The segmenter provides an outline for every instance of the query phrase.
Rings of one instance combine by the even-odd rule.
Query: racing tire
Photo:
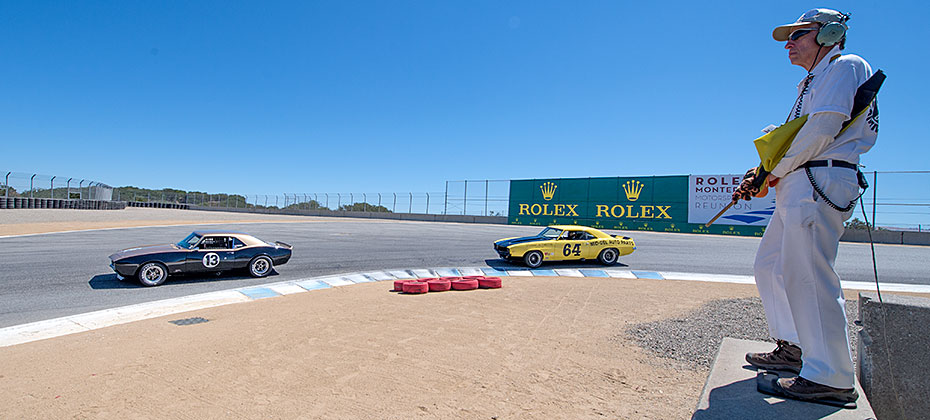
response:
[[[415,280],[408,279],[405,279],[401,280],[395,280],[393,284],[394,284],[394,288],[390,291],[397,292],[402,292],[403,290],[403,286],[406,282],[415,281]]]
[[[598,256],[598,261],[602,264],[608,266],[612,266],[618,262],[619,254],[618,250],[613,248],[608,248],[603,250],[602,250]]]
[[[143,286],[150,287],[161,285],[168,278],[168,271],[166,266],[157,262],[149,262],[141,266],[137,273],[137,277],[139,281]]]
[[[429,292],[434,292],[447,291],[451,289],[451,281],[447,280],[444,278],[440,278],[438,279],[431,279],[427,281],[428,287]]]
[[[537,268],[541,266],[543,262],[543,255],[541,251],[530,251],[523,255],[523,260],[525,265],[530,268]]]
[[[418,281],[409,281],[404,283],[402,287],[403,293],[408,294],[423,294],[429,292],[429,287],[426,282]]]
[[[502,287],[502,281],[500,277],[484,277],[477,279],[479,288],[484,289],[494,289]]]
[[[248,266],[250,275],[257,278],[264,277],[270,274],[273,268],[273,263],[270,257],[262,255],[254,258],[250,261]]]
[[[479,285],[478,280],[474,279],[462,279],[458,280],[451,281],[451,288],[454,290],[472,290],[477,289]]]

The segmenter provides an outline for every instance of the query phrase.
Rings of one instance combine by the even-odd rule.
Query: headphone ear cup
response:
[[[819,31],[816,38],[817,43],[825,47],[834,45],[841,41],[845,34],[846,28],[842,23],[832,22],[824,25]]]

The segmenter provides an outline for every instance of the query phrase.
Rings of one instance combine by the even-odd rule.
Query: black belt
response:
[[[809,161],[801,166],[806,168],[819,167],[838,167],[856,170],[858,169],[857,165],[849,162],[837,160],[815,160],[813,161]]]

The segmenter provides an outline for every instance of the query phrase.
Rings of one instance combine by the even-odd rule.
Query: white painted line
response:
[[[389,271],[389,274],[393,276],[397,279],[412,279],[416,278],[415,276],[411,274],[406,271],[402,271],[396,270],[394,271]]]
[[[555,269],[554,271],[558,276],[575,277],[584,277],[584,275],[577,269]]]
[[[614,278],[633,279],[637,279],[637,277],[633,274],[631,270],[605,270],[606,274],[610,277]]]
[[[463,276],[482,276],[485,274],[478,268],[458,268],[458,270],[461,274]]]
[[[356,284],[352,282],[344,279],[340,277],[329,277],[325,278],[317,279],[322,281],[332,286],[336,287],[349,285]]]
[[[376,281],[382,281],[393,280],[396,278],[395,277],[385,272],[371,272],[367,273],[364,273],[364,275],[373,279]]]
[[[288,283],[286,284],[278,284],[267,286],[270,289],[282,295],[287,295],[307,292],[307,290],[294,283]]]
[[[363,283],[372,282],[373,280],[361,274],[351,274],[349,275],[343,276],[343,279],[350,281],[354,283]]]
[[[184,312],[241,302],[248,302],[249,298],[233,290],[228,290],[157,301],[98,311],[0,329],[0,347],[12,345],[49,338],[147,319]]]
[[[511,271],[506,271],[506,272],[508,276],[519,277],[532,277],[533,273],[529,270],[515,270]]]
[[[454,269],[448,268],[441,268],[435,270],[437,275],[440,277],[456,277],[460,276]]]
[[[704,281],[707,282],[733,283],[738,284],[755,284],[754,276],[735,275],[713,274],[690,273],[670,272],[658,272],[662,277],[668,280]]]
[[[930,293],[930,285],[907,284],[895,283],[880,283],[880,290],[884,291],[893,292]],[[874,282],[865,282],[841,281],[842,288],[845,289],[852,290],[875,291],[876,287]]]

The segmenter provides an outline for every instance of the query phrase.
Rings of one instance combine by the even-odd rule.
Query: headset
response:
[[[815,41],[822,47],[830,47],[842,41],[848,28],[846,24],[850,17],[849,14],[841,13],[843,17],[841,22],[830,22],[823,25],[820,28]]]

